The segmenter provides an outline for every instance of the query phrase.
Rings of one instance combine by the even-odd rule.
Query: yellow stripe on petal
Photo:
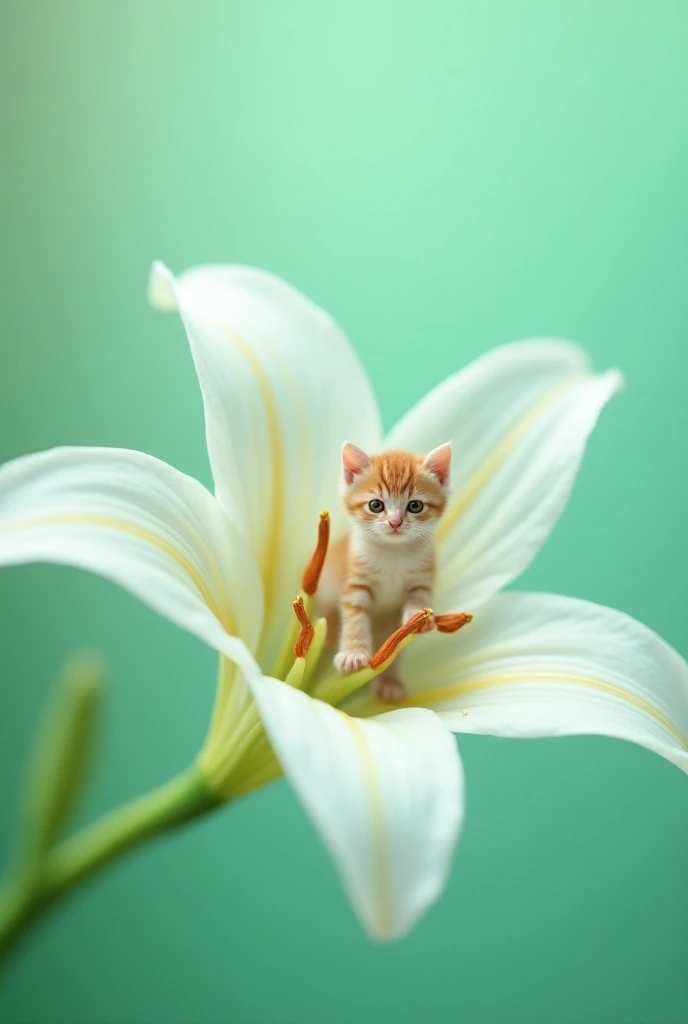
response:
[[[334,857],[357,913],[372,937],[388,940],[404,934],[440,893],[451,863],[451,855],[462,818],[463,779],[453,737],[437,716],[422,708],[390,712],[374,722],[357,721],[301,691],[269,677],[247,678],[278,761]]]
[[[652,718],[670,732],[684,749],[688,750],[688,738],[677,727],[671,719],[651,703],[619,686],[584,676],[571,673],[553,671],[544,672],[502,673],[471,679],[452,685],[410,695],[400,706],[431,708],[445,701],[472,695],[484,691],[521,683],[564,684],[590,689],[611,696],[639,709]]]
[[[392,901],[391,878],[382,789],[371,750],[361,727],[357,721],[342,712],[337,712],[351,731],[358,752],[366,790],[369,798],[371,818],[371,835],[373,870],[373,889],[378,902],[377,909],[378,935],[383,938],[390,934],[392,917]]]
[[[266,418],[270,447],[272,455],[272,472],[273,488],[269,509],[265,511],[269,518],[267,542],[261,556],[260,568],[263,581],[266,609],[272,609],[276,588],[276,575],[279,570],[280,534],[285,512],[284,492],[285,488],[284,471],[284,455],[281,437],[279,413],[270,384],[261,363],[253,349],[243,336],[223,322],[216,324],[239,348],[250,367],[259,389]],[[265,467],[256,467],[256,472],[265,473]]]
[[[553,386],[520,418],[490,453],[463,488],[450,503],[435,533],[437,541],[441,544],[455,527],[458,521],[506,460],[532,426],[548,407],[556,401],[562,393],[572,388],[586,378],[586,374],[577,374]]]
[[[7,535],[35,527],[59,525],[82,525],[98,527],[119,532],[133,537],[160,551],[173,561],[192,581],[206,604],[222,624],[228,633],[236,635],[236,629],[230,613],[226,605],[219,606],[215,597],[194,564],[176,547],[152,532],[132,522],[96,513],[47,513],[4,524],[0,528],[0,536]],[[219,571],[216,567],[215,572],[219,577]]]

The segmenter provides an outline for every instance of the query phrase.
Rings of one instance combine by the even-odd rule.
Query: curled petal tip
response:
[[[601,379],[608,383],[611,395],[618,394],[626,389],[627,382],[625,376],[618,368],[611,368],[600,375]]]
[[[155,260],[152,265],[149,277],[147,292],[148,300],[151,306],[159,310],[168,311],[177,309],[177,299],[174,284],[174,277],[168,268],[159,260]]]

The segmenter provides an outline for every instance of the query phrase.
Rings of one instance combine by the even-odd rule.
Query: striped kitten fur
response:
[[[370,456],[349,442],[342,449],[342,498],[351,523],[350,532],[332,548],[327,558],[319,592],[321,611],[328,619],[328,640],[333,643],[339,636],[339,648],[333,662],[338,670],[347,674],[365,666],[372,652],[384,639],[417,612],[432,605],[435,564],[433,534],[447,503],[452,445],[444,444],[422,457],[406,451],[390,451]],[[371,684],[377,696],[390,703],[403,700],[406,692],[399,674],[399,658]],[[423,631],[434,628],[430,617]]]

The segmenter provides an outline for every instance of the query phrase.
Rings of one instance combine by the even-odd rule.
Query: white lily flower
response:
[[[369,934],[386,939],[404,934],[443,890],[463,813],[463,772],[450,730],[520,736],[600,733],[638,742],[688,770],[688,667],[675,651],[645,627],[618,612],[558,596],[497,593],[526,568],[543,544],[568,498],[586,443],[601,409],[620,384],[618,373],[595,374],[578,347],[562,341],[525,341],[495,350],[439,385],[383,439],[374,392],[350,344],[329,317],[283,281],[254,269],[230,266],[202,267],[175,278],[157,263],[149,284],[152,304],[181,313],[201,385],[215,496],[177,470],[143,453],[104,449],[59,449],[18,459],[0,469],[0,564],[44,560],[80,566],[112,579],[221,653],[220,685],[210,731],[199,764],[210,788],[225,800],[286,774],[338,865],[354,906]],[[323,624],[318,622],[309,652],[290,667],[289,646],[294,640],[292,604],[313,548],[315,524],[323,507],[334,513],[333,531],[345,529],[337,498],[340,444],[349,439],[371,452],[393,446],[423,451],[452,439],[454,496],[438,532],[437,612],[474,612],[474,624],[454,637],[434,633],[413,642],[404,667],[410,694],[403,707],[387,711],[360,688],[373,669],[342,679],[322,671]]]

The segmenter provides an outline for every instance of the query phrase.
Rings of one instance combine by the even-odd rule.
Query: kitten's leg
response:
[[[393,664],[382,673],[371,681],[370,688],[372,693],[383,702],[393,704],[403,701],[407,694],[406,688],[399,674],[401,655],[397,655]]]
[[[333,649],[336,645],[339,632],[339,621],[340,617],[337,609],[329,609],[325,612],[326,624],[326,645],[328,649]]]
[[[407,690],[400,676],[401,655],[397,655],[392,665],[371,682],[371,690],[373,694],[386,703],[398,703],[404,700],[407,695]],[[406,589],[402,618],[402,624],[406,623],[415,615],[431,605],[432,597],[431,587],[425,584],[416,584]],[[434,616],[429,616],[421,625],[417,631],[421,633],[434,629]]]
[[[341,617],[342,633],[339,651],[335,657],[334,664],[338,671],[346,674],[362,668],[367,664],[372,652],[371,604],[372,600],[372,591],[367,585],[349,584],[343,595],[341,605]]]
[[[370,690],[373,695],[385,703],[394,704],[398,703],[406,697],[407,692],[400,674],[401,654],[397,654],[393,663],[383,672],[372,680],[370,684]],[[374,640],[376,649],[399,627],[399,610],[395,614],[386,614],[375,619],[374,628]]]
[[[319,600],[316,604],[316,614],[318,618],[325,618],[326,622],[326,633],[325,646],[329,649],[336,647],[339,630],[339,611],[336,605]]]
[[[408,588],[406,592],[402,618],[402,623],[404,624],[417,613],[432,606],[432,592],[431,587],[425,584],[418,584]],[[417,631],[418,633],[422,633],[430,631],[434,629],[435,625],[433,616],[429,616],[421,625]]]

